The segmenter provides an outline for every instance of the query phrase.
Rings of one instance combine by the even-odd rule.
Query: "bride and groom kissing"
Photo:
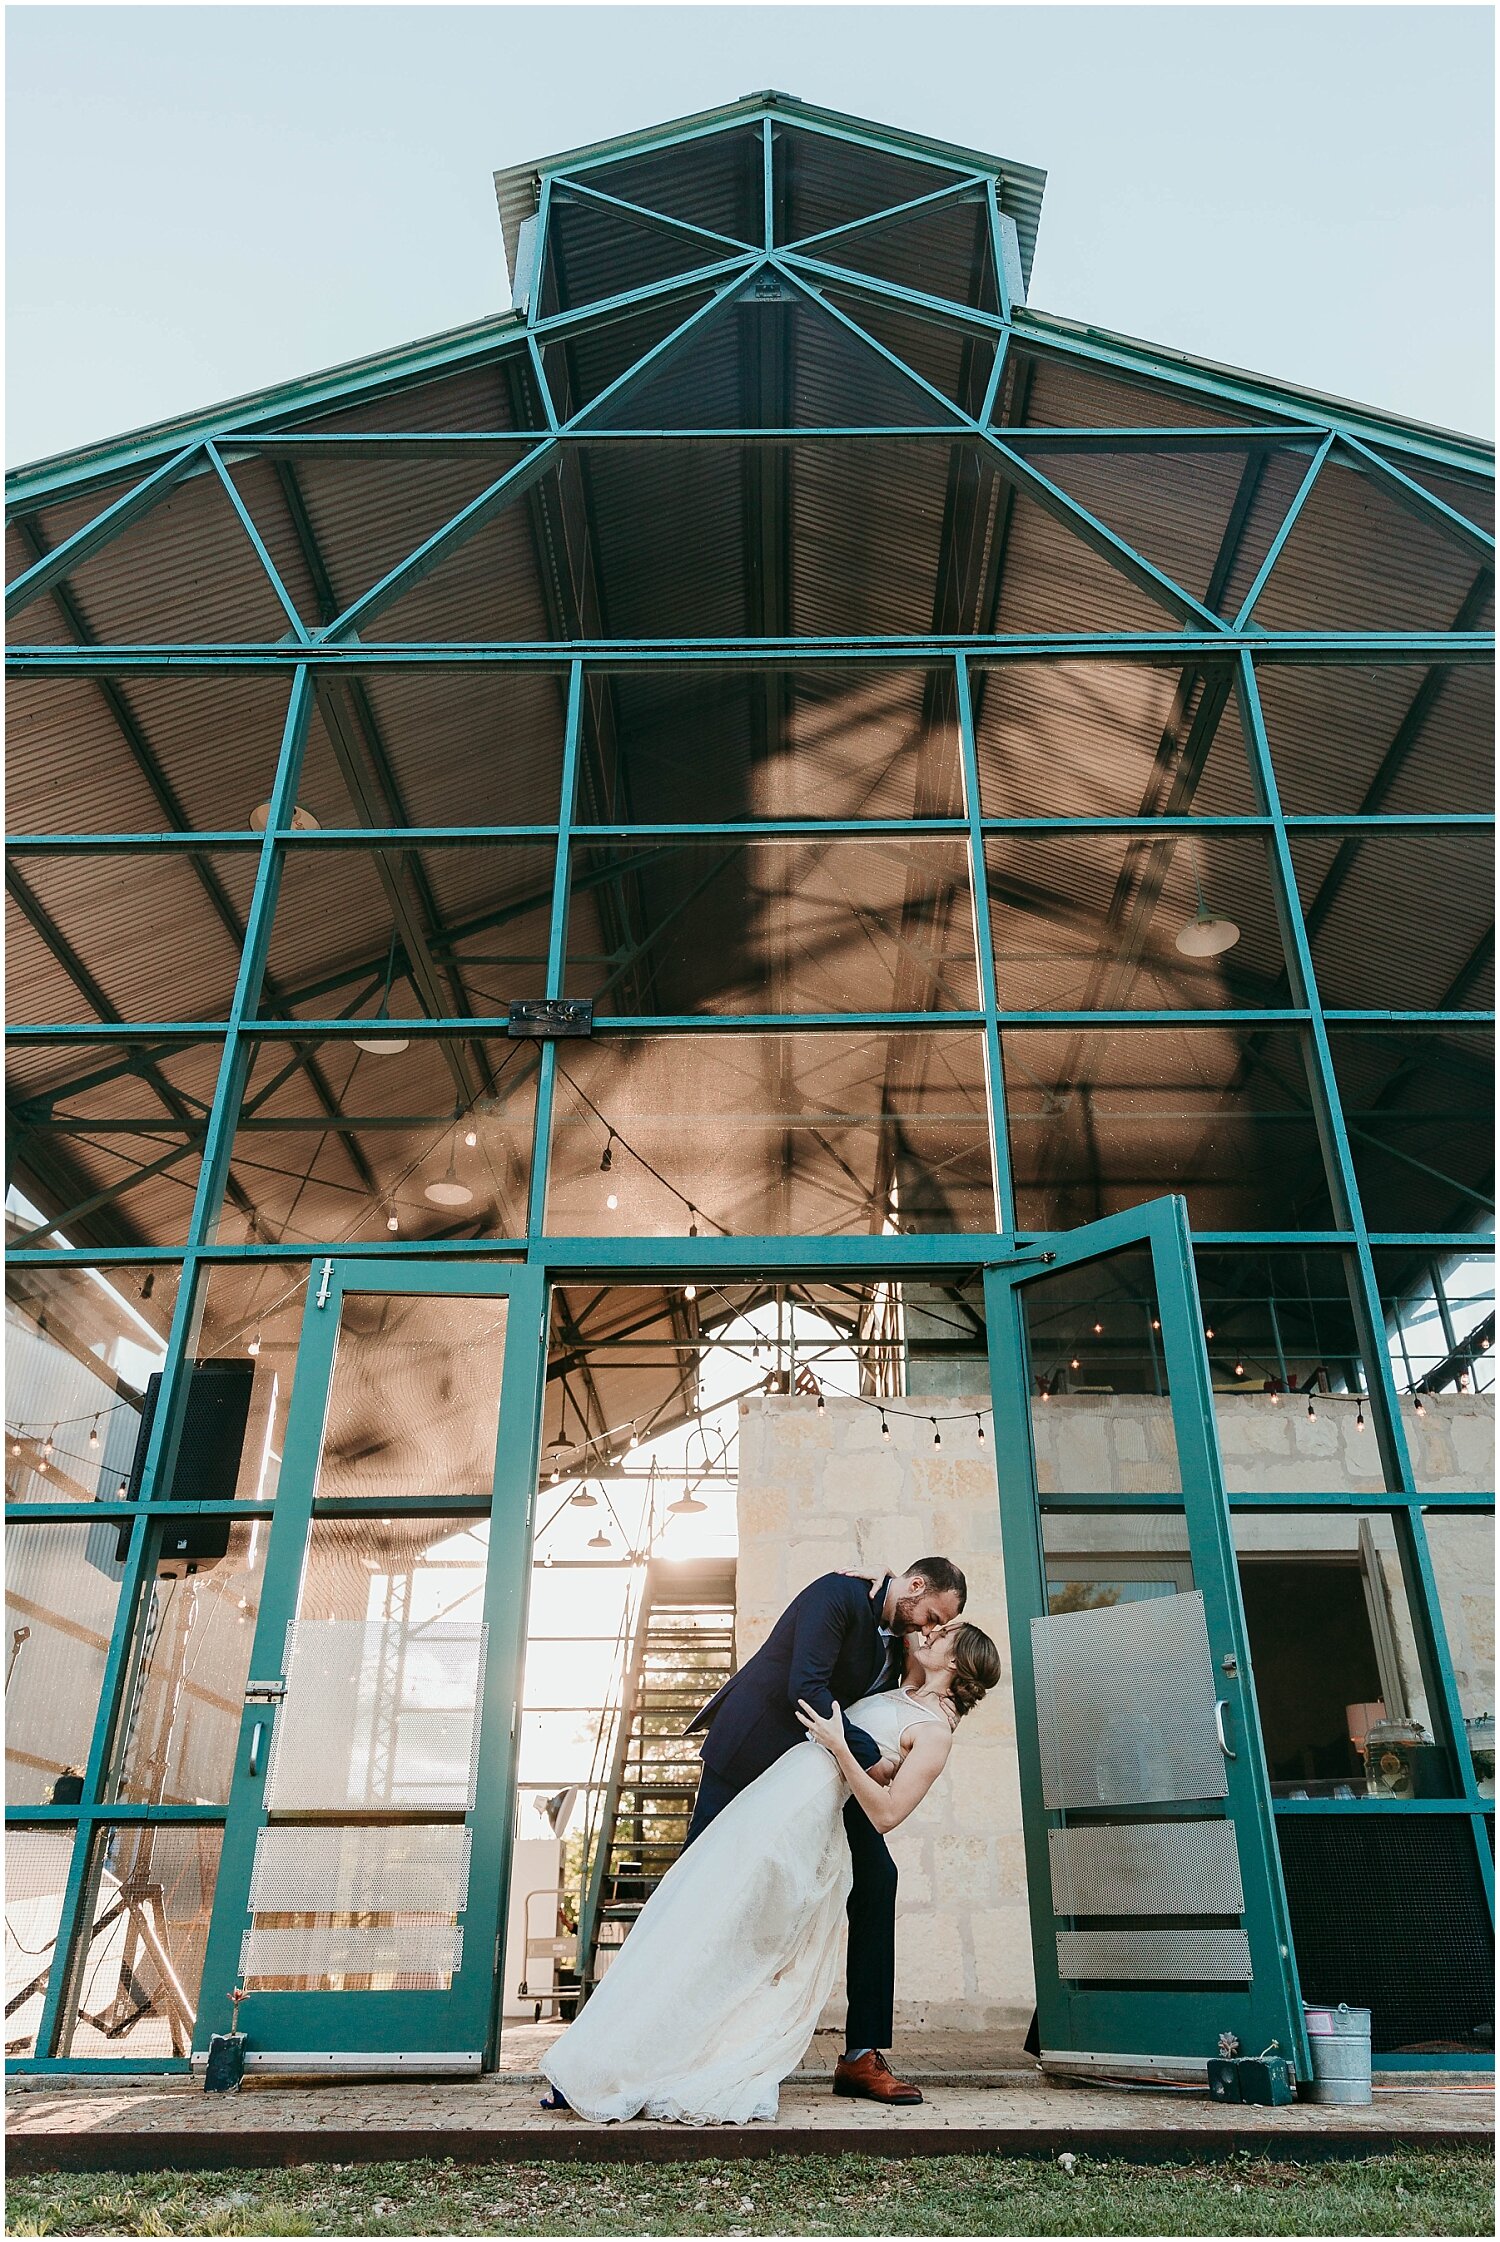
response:
[[[945,1557],[924,1557],[899,1576],[832,1573],[804,1588],[777,1621],[764,1645],[692,1720],[688,1733],[705,1729],[702,1776],[685,1846],[647,1903],[591,1998],[541,2062],[554,2093],[544,2105],[600,2122],[638,2117],[690,2123],[735,2123],[776,2117],[779,2086],[805,2054],[837,1975],[840,1923],[848,1921],[846,2050],[834,2073],[834,2092],[894,2105],[920,2103],[921,2093],[891,2072],[897,1872],[884,1837],[909,1817],[944,1769],[958,1722],[1000,1680],[1000,1657],[990,1637],[961,1618],[967,1594],[963,1573]]]

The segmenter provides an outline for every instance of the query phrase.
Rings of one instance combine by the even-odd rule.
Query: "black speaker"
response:
[[[234,1496],[244,1447],[255,1374],[254,1361],[212,1359],[193,1363],[175,1468],[161,1499],[176,1501],[229,1500]],[[231,1518],[223,1513],[200,1518],[176,1517],[163,1530],[160,1555],[165,1559],[217,1559],[227,1552]],[[147,1382],[136,1444],[127,1481],[127,1499],[139,1499],[144,1462],[160,1394],[161,1374],[152,1373]],[[115,1562],[122,1563],[128,1546],[129,1526],[121,1525]]]

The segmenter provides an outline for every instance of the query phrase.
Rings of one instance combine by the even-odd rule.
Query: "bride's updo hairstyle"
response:
[[[1002,1665],[999,1651],[993,1641],[977,1626],[966,1622],[958,1628],[952,1640],[954,1667],[946,1692],[958,1719],[976,1707],[1001,1678]]]

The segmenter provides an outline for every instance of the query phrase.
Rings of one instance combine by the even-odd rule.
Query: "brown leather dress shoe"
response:
[[[853,2098],[863,2098],[884,2104],[910,2105],[923,2103],[923,2096],[918,2088],[896,2076],[879,2050],[870,2050],[855,2060],[841,2056],[835,2068],[833,2090],[835,2094]]]

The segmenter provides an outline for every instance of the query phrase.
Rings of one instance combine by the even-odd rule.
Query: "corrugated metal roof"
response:
[[[769,115],[787,123],[846,130],[874,140],[887,157],[921,159],[962,170],[991,173],[996,178],[1002,209],[1016,221],[1024,274],[1029,282],[1046,173],[1034,167],[804,102],[792,95],[768,91],[650,128],[505,167],[494,175],[509,270],[514,281],[520,225],[536,211],[541,174],[564,171],[605,157],[638,155],[654,143]]]

